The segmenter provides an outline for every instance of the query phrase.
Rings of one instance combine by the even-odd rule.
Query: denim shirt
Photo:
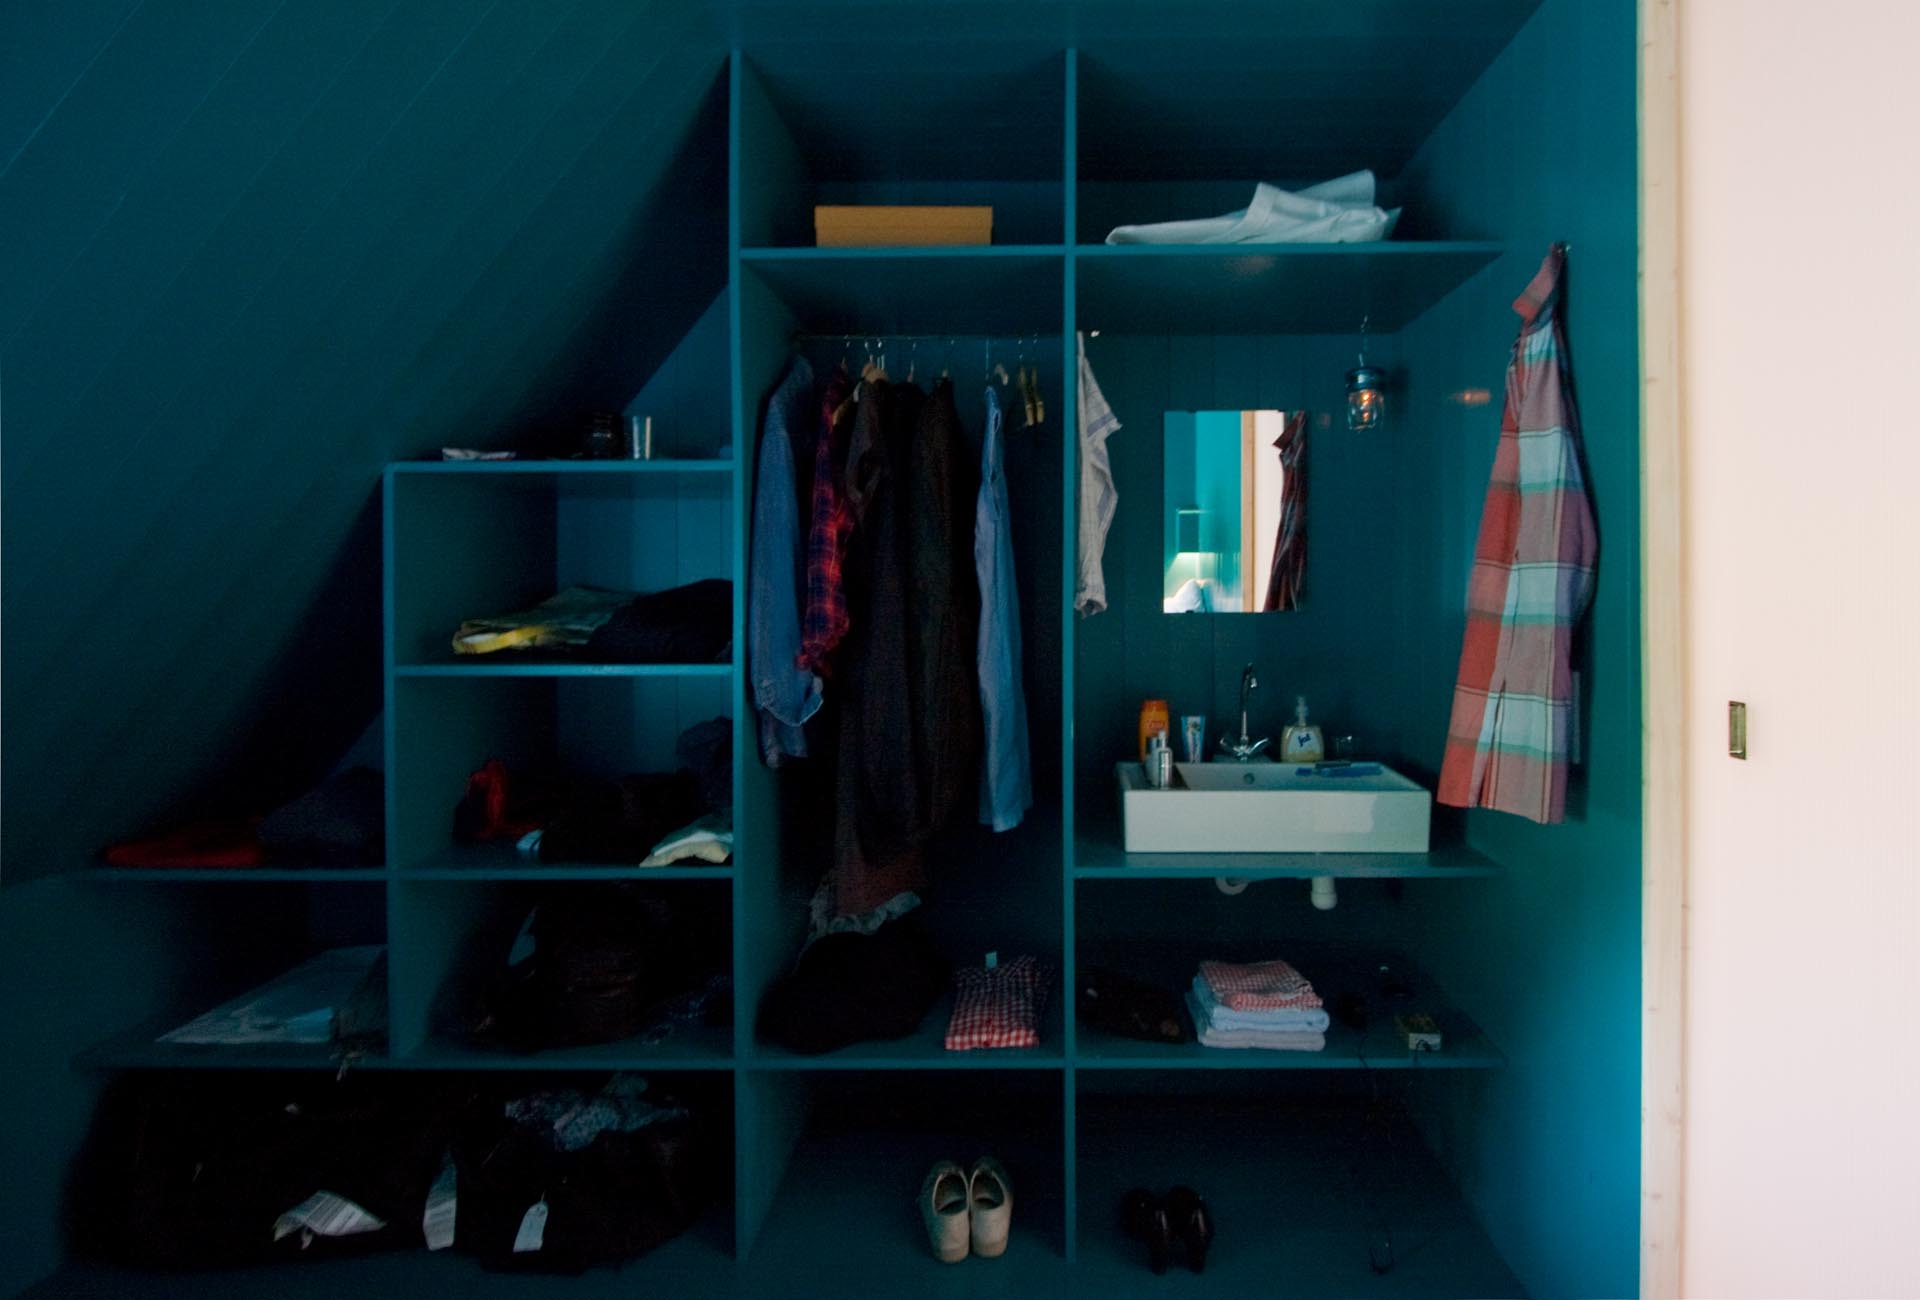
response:
[[[986,418],[973,550],[981,600],[977,666],[985,735],[980,786],[980,821],[998,832],[1016,828],[1033,804],[1027,715],[1022,678],[1020,622],[1003,455],[1002,415],[997,395],[990,385],[986,392]]]
[[[797,664],[801,641],[801,591],[803,551],[793,440],[796,433],[810,428],[814,417],[813,372],[805,358],[797,356],[767,404],[756,473],[749,574],[748,650],[753,698],[759,715],[762,757],[769,766],[778,766],[785,758],[807,756],[804,724],[821,707],[821,679]]]

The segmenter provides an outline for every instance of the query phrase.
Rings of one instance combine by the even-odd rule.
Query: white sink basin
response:
[[[1122,799],[1125,851],[1161,853],[1425,853],[1429,847],[1431,793],[1404,776],[1382,765],[1372,774],[1335,775],[1315,765],[1265,762],[1176,764],[1178,776],[1173,789],[1151,789],[1138,762],[1115,765]]]

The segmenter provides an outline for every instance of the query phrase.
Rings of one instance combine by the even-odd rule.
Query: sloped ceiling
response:
[[[74,865],[200,794],[269,799],[311,777],[373,717],[379,705],[378,474],[383,463],[449,445],[518,443],[592,407],[620,408],[724,285],[724,48],[715,23],[695,0],[351,0],[227,3],[210,0],[64,0],[0,6],[0,794],[0,879],[11,882]]]

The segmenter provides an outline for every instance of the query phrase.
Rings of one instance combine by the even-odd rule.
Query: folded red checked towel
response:
[[[1323,1002],[1305,978],[1286,961],[1276,960],[1246,964],[1204,961],[1200,965],[1200,974],[1214,994],[1216,1001],[1236,1011],[1276,1008],[1320,1008]]]

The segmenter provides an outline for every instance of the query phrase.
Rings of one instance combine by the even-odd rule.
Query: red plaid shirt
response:
[[[830,378],[823,392],[821,426],[816,446],[806,578],[806,597],[798,664],[824,678],[830,676],[831,656],[851,628],[844,583],[844,561],[854,522],[852,509],[846,497],[844,478],[850,420],[842,420],[836,428],[835,417],[847,400],[850,379],[843,364]]]
[[[1023,956],[993,968],[972,967],[959,970],[955,974],[956,998],[945,1040],[946,1050],[957,1051],[979,1048],[1014,1048],[1039,1046],[1040,1022],[1053,972],[1032,956]]]

